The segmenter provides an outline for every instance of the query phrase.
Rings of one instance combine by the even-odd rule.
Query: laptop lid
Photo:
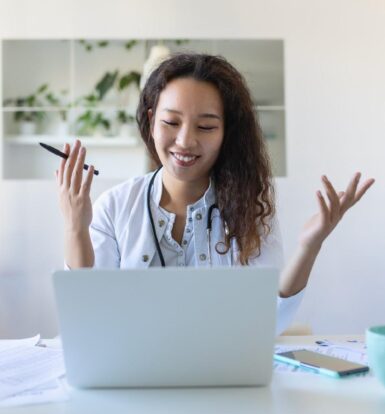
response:
[[[271,381],[276,314],[276,301],[278,289],[278,270],[269,268],[237,267],[227,268],[159,268],[120,270],[97,270],[87,269],[55,272],[53,279],[68,381],[71,385],[79,387],[167,387],[190,386],[245,386],[266,385]]]

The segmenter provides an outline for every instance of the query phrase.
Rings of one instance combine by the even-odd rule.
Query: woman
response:
[[[93,166],[89,170],[83,182],[82,174],[86,151],[77,140],[72,149],[66,144],[64,150],[69,156],[67,160],[63,160],[57,173],[61,207],[65,220],[65,257],[68,268],[91,267],[105,267],[120,268],[157,266],[262,265],[282,267],[282,250],[278,224],[275,219],[274,192],[270,165],[261,130],[254,115],[252,99],[242,75],[223,58],[202,54],[177,54],[168,59],[152,72],[142,92],[137,112],[137,120],[142,137],[155,164],[163,167],[155,172],[125,182],[104,193],[91,209],[90,192],[93,176]],[[359,187],[360,174],[356,173],[345,192],[338,194],[326,177],[321,177],[328,200],[318,191],[319,212],[307,222],[300,236],[298,248],[294,256],[281,273],[278,303],[278,333],[286,328],[298,306],[315,260],[324,241],[348,209],[356,203],[373,183],[373,179],[368,180]],[[206,237],[207,221],[213,226],[210,239]]]

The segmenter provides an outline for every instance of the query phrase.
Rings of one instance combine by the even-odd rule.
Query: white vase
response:
[[[102,138],[106,137],[107,134],[105,128],[101,126],[97,126],[94,131],[92,135],[93,137],[98,138]]]
[[[36,132],[36,123],[31,121],[21,121],[19,125],[19,131],[21,135],[34,135]]]

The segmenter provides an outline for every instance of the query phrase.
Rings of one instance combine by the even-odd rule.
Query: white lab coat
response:
[[[94,204],[93,219],[90,229],[91,238],[95,254],[95,268],[146,268],[150,266],[160,266],[160,260],[157,254],[146,203],[148,185],[153,173],[143,176],[134,178],[122,183],[103,193]],[[215,201],[215,193],[212,182],[202,199],[187,208],[187,217],[184,237],[186,246],[181,246],[172,239],[171,232],[175,215],[166,211],[159,206],[162,190],[162,169],[156,176],[151,197],[151,209],[155,225],[157,237],[167,266],[209,266],[207,238],[207,210]],[[277,220],[272,225],[272,232],[263,240],[260,256],[250,259],[250,266],[267,266],[282,268],[283,260],[281,237]],[[237,261],[237,246],[235,240],[230,250],[226,254],[222,255],[215,252],[215,244],[224,239],[224,227],[218,210],[214,209],[212,216],[211,254],[213,266],[233,266],[240,265]],[[303,297],[304,290],[289,298],[278,298],[277,305],[277,334],[285,330],[291,321]]]

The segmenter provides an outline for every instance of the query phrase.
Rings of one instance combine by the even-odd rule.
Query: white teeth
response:
[[[185,156],[175,153],[173,154],[175,158],[181,161],[185,162],[189,162],[197,158],[196,156]]]

